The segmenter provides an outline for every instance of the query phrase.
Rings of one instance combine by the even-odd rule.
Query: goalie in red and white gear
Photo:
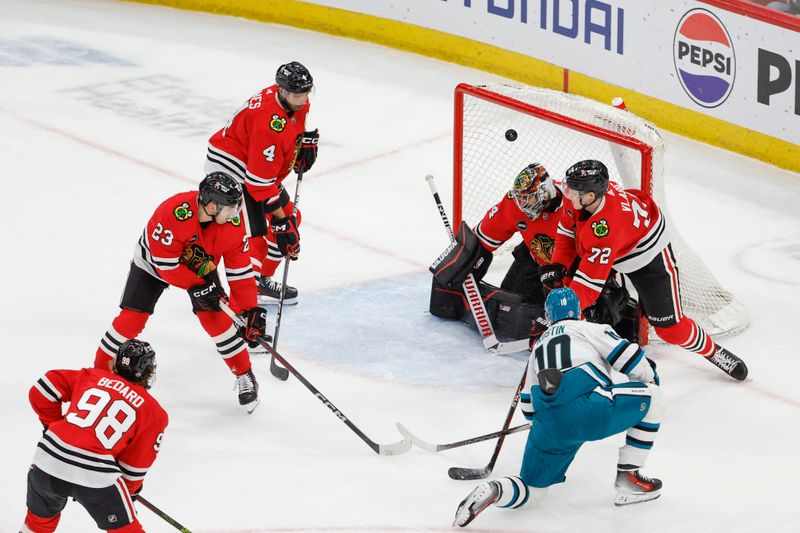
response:
[[[534,162],[522,169],[515,178],[511,190],[495,205],[489,209],[473,231],[463,223],[456,237],[457,245],[431,269],[434,274],[430,310],[433,315],[445,318],[462,318],[470,325],[471,313],[463,311],[468,303],[463,301],[460,285],[469,273],[473,273],[486,302],[486,307],[495,328],[500,335],[516,339],[528,336],[532,344],[547,327],[543,311],[544,291],[540,279],[551,263],[559,220],[565,204],[561,184],[554,181],[542,164]],[[618,328],[623,336],[635,342],[636,320],[628,316],[629,294],[612,279],[604,289],[602,303],[591,317],[593,321],[608,323]],[[492,253],[519,232],[522,242],[515,247],[512,253],[514,259],[498,288],[481,281],[488,269],[493,257]]]
[[[30,403],[45,428],[38,445],[27,478],[27,513],[21,533],[49,533],[55,531],[68,499],[72,498],[84,507],[96,521],[98,528],[123,533],[144,533],[132,505],[141,490],[145,476],[155,460],[168,422],[168,415],[149,391],[155,377],[155,353],[148,343],[138,340],[129,340],[121,344],[112,368],[87,368],[80,370],[50,370],[36,382],[29,392]],[[62,408],[66,403],[68,407],[63,415]]]
[[[552,268],[543,273],[541,280],[546,290],[566,284],[578,295],[584,313],[597,300],[612,269],[625,274],[636,288],[641,306],[657,335],[666,342],[700,354],[735,379],[744,381],[749,370],[741,359],[715,343],[707,333],[691,318],[683,314],[680,299],[680,281],[666,220],[653,199],[640,190],[625,190],[610,180],[607,168],[601,161],[585,160],[575,164],[567,170],[565,195],[571,204],[563,210],[558,230]],[[571,280],[566,280],[567,268],[577,257],[581,257]]]
[[[294,204],[282,183],[291,171],[304,172],[310,170],[316,159],[319,135],[317,131],[306,131],[306,118],[310,108],[309,95],[313,88],[313,79],[307,68],[299,62],[292,62],[279,66],[275,79],[276,83],[261,90],[244,103],[224,127],[210,137],[205,168],[206,173],[221,171],[231,175],[244,184],[243,221],[250,240],[249,250],[259,287],[259,301],[264,304],[277,302],[282,284],[271,279],[283,258],[297,259],[300,249],[299,227],[301,220],[300,210],[293,214]],[[287,286],[284,304],[297,304],[298,293],[296,288]]]
[[[524,302],[543,302],[542,288],[539,279],[539,266],[550,264],[554,247],[559,213],[563,205],[563,195],[559,185],[553,181],[544,166],[539,163],[531,163],[516,176],[512,188],[499,203],[489,209],[474,231],[484,249],[492,253],[517,233],[522,237],[522,242],[513,249],[514,260],[500,285],[502,289],[521,294]]]
[[[159,205],[147,224],[137,244],[120,304],[122,310],[102,339],[95,358],[95,368],[109,368],[121,343],[138,336],[144,328],[164,290],[173,285],[188,292],[193,311],[237,381],[240,405],[249,413],[258,405],[258,385],[252,370],[247,344],[257,344],[257,338],[265,335],[266,311],[257,305],[257,290],[250,258],[247,253],[248,241],[239,214],[242,198],[242,187],[232,176],[219,172],[207,175],[199,185],[199,190],[183,192],[169,198]],[[248,326],[239,331],[230,317],[221,310],[220,301],[228,298],[221,284],[217,265],[224,259],[225,272],[231,293],[230,308],[243,317]]]

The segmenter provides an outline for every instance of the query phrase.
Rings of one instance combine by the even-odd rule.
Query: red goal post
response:
[[[707,331],[718,338],[736,333],[747,327],[750,320],[746,310],[729,292],[722,288],[703,262],[683,240],[669,217],[665,193],[664,154],[664,139],[654,126],[630,112],[575,95],[529,86],[497,83],[476,85],[462,83],[455,88],[454,115],[453,208],[454,228],[464,220],[472,227],[482,218],[486,211],[507,193],[517,173],[530,162],[541,162],[557,181],[568,167],[581,159],[599,159],[607,165],[612,179],[627,189],[640,189],[653,196],[667,217],[681,274],[681,300],[685,311],[699,321]],[[519,242],[518,238],[504,248],[509,249]]]

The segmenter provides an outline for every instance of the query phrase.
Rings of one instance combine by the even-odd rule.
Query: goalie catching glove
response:
[[[266,321],[267,315],[266,310],[261,307],[257,306],[243,311],[242,315],[245,325],[238,328],[237,332],[239,336],[246,340],[250,348],[254,348],[259,346],[258,338],[263,337],[268,341],[270,340],[266,335]]]
[[[316,159],[318,150],[318,146],[319,134],[317,128],[313,131],[305,132],[297,136],[296,143],[296,157],[294,167],[294,171],[298,173],[310,170]]]
[[[281,253],[284,257],[288,257],[292,260],[297,260],[300,248],[299,243],[299,232],[297,226],[296,217],[291,215],[283,218],[273,218],[270,228],[276,240],[276,243]]]
[[[492,254],[481,245],[472,229],[463,220],[454,240],[428,269],[442,285],[453,288],[460,287],[469,274],[473,274],[477,282],[481,280],[486,273],[492,260]]]

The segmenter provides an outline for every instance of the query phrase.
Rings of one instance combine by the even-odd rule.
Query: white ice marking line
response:
[[[106,154],[111,155],[175,179],[195,185],[198,181],[187,177],[126,154],[63,130],[48,125],[18,114],[10,110],[0,107],[0,111],[14,118],[68,139]],[[390,258],[422,270],[426,269],[427,265],[406,257],[401,256],[392,252],[335,232],[326,227],[318,226],[304,220],[303,225],[355,245],[370,252]],[[333,172],[361,164],[359,163],[340,165],[327,173]],[[371,159],[377,159],[396,153],[398,149],[376,155]]]

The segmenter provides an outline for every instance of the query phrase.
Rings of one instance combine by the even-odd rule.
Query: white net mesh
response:
[[[457,225],[461,218],[473,226],[480,220],[488,208],[499,200],[510,188],[517,173],[531,162],[541,162],[555,179],[564,175],[567,168],[579,160],[596,159],[606,163],[612,179],[621,183],[624,188],[635,188],[651,192],[669,221],[665,195],[664,140],[655,127],[630,112],[578,96],[545,89],[518,85],[491,84],[466,87],[463,93],[462,118],[456,117],[456,145],[461,147],[460,169],[457,161],[454,176],[455,181],[454,210]],[[680,270],[682,304],[685,312],[700,322],[707,332],[717,337],[731,335],[747,327],[749,319],[746,309],[734,299],[731,293],[722,288],[703,262],[686,244],[670,220],[674,249]],[[652,147],[652,164],[642,170],[642,153],[635,140]],[[614,133],[626,138],[610,139]],[[511,242],[504,249],[509,250],[517,242]],[[552,112],[567,118],[552,117]],[[462,191],[458,195],[459,178]]]

